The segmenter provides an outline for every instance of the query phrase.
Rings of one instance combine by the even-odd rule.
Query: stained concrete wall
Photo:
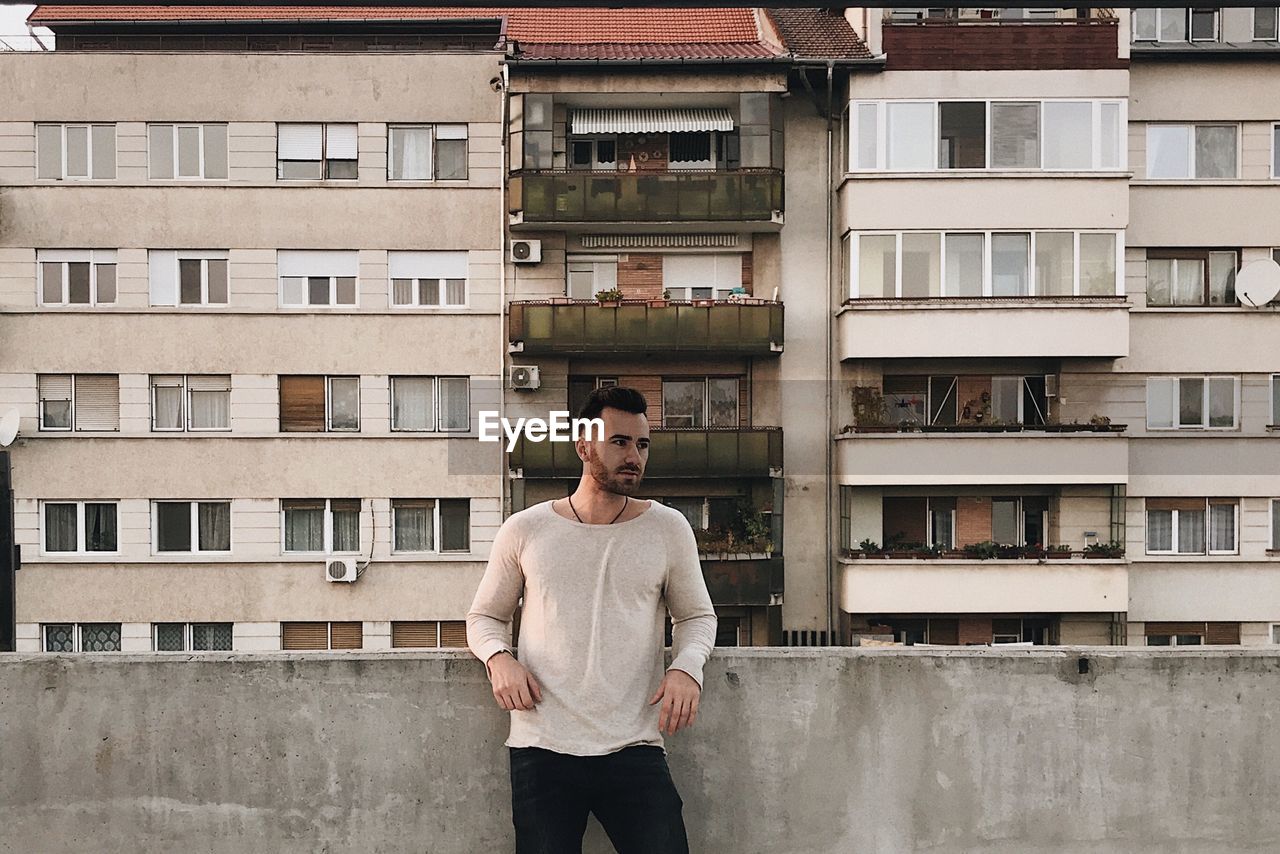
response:
[[[1280,738],[1276,738],[1275,709],[1280,707],[1280,651],[1073,648],[1049,650],[718,650],[708,666],[699,722],[667,744],[695,852],[903,854],[907,852],[1154,854],[1276,851],[1280,846]],[[0,851],[419,852],[467,854],[512,851],[504,717],[493,703],[481,665],[463,653],[0,655]],[[609,851],[593,821],[587,852]]]

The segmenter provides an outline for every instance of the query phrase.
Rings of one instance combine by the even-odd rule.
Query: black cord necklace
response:
[[[622,515],[626,508],[629,498],[628,496],[624,496],[624,503],[622,508],[619,512],[608,524],[612,525]],[[571,496],[568,496],[568,502],[571,510],[574,514],[576,519],[581,523],[585,524],[578,514],[573,506]]]

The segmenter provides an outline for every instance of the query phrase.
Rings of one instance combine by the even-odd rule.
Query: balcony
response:
[[[703,554],[701,558],[703,572],[712,601],[718,605],[766,606],[774,603],[776,594],[783,593],[783,560],[781,556]]]
[[[928,17],[913,20],[904,18],[905,10],[888,10],[882,31],[882,44],[887,57],[886,70],[1002,70],[1121,69],[1127,67],[1127,60],[1120,57],[1120,39],[1117,19],[1101,10],[1094,10],[1094,17],[1054,17],[1014,18],[957,16],[956,12],[977,10],[946,9],[946,17]]]
[[[748,298],[738,301],[702,300],[653,304],[646,301],[624,300],[616,306],[566,298],[561,301],[516,301],[509,304],[509,351],[529,355],[573,355],[661,353],[668,356],[685,354],[773,356],[783,352],[784,306],[780,303]]]
[[[846,301],[838,314],[840,359],[919,358],[999,358],[1003,357],[1120,358],[1129,356],[1129,303],[1124,296],[1093,297],[863,298]]]
[[[651,431],[649,462],[645,475],[646,480],[658,478],[763,478],[780,476],[782,467],[782,431],[776,427],[756,428],[698,429],[659,429]],[[526,478],[579,478],[582,472],[582,464],[571,442],[530,442],[522,435],[509,456],[509,470]]]
[[[1098,428],[1070,425],[1026,426],[1006,425],[997,427],[973,428],[958,427],[940,428],[946,432],[848,432],[837,437],[837,473],[841,484],[860,486],[1005,484],[1048,485],[1127,484],[1129,468],[1128,444],[1119,425]]]
[[[1005,613],[1122,612],[1128,610],[1128,567],[1123,558],[1073,558],[1040,560],[904,559],[867,559],[841,559],[841,607],[848,613]]]
[[[705,224],[752,223],[766,226],[755,230],[780,230],[784,205],[782,169],[746,168],[722,171],[648,172],[525,170],[512,173],[509,179],[509,210],[512,226],[592,226],[611,223],[675,223]]]

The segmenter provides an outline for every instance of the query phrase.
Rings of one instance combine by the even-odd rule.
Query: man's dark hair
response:
[[[647,403],[642,393],[633,388],[618,386],[606,386],[592,391],[578,413],[577,418],[593,419],[600,416],[604,408],[609,407],[635,414],[646,414]]]

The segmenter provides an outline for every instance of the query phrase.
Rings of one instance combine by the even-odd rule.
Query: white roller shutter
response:
[[[278,250],[278,268],[280,277],[330,276],[337,277],[358,277],[358,253],[353,250]]]
[[[40,400],[63,400],[70,401],[72,397],[72,375],[40,375],[38,382]]]
[[[318,124],[279,124],[278,129],[278,158],[282,160],[322,160],[323,126]]]
[[[394,251],[389,253],[389,269],[391,278],[464,279],[468,277],[468,253],[464,251]]]
[[[154,306],[173,306],[177,304],[177,275],[176,252],[171,250],[150,250],[148,254],[148,265],[150,284],[150,304]]]
[[[81,431],[117,431],[119,427],[119,379],[117,375],[76,375],[75,380],[75,428]]]
[[[468,139],[468,126],[464,124],[442,124],[436,126],[436,137],[439,139]]]
[[[357,158],[358,143],[357,130],[357,124],[330,124],[326,126],[325,139],[325,159],[332,159],[353,160]]]

